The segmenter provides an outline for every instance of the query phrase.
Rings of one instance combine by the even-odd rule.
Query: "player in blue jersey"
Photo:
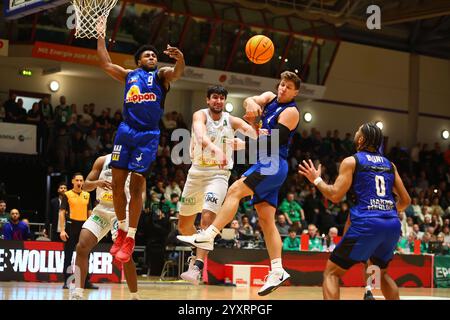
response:
[[[237,211],[240,200],[245,197],[253,194],[253,199],[262,229],[271,263],[271,271],[265,283],[259,291],[258,295],[266,295],[276,289],[287,280],[290,276],[283,268],[281,259],[282,247],[281,237],[276,227],[274,218],[278,202],[278,193],[287,176],[288,170],[287,157],[290,144],[299,122],[299,113],[294,99],[298,95],[300,86],[300,79],[295,73],[287,71],[281,74],[281,80],[277,87],[277,95],[269,91],[257,96],[249,97],[243,102],[246,113],[245,118],[252,123],[261,115],[261,129],[265,134],[259,136],[259,146],[257,162],[253,165],[229,188],[225,200],[214,221],[206,230],[192,236],[178,236],[178,239],[202,249],[213,250],[214,238],[233,218]]]
[[[333,185],[326,184],[321,178],[321,164],[317,170],[311,160],[302,162],[299,166],[299,173],[303,175],[319,189],[325,197],[338,204],[351,187],[356,196],[356,203],[350,210],[350,226],[341,241],[332,253],[328,261],[324,272],[323,293],[324,299],[340,299],[339,280],[353,264],[369,260],[369,264],[377,265],[381,271],[380,279],[382,293],[386,299],[399,299],[399,292],[396,284],[386,271],[401,233],[401,227],[397,212],[406,209],[410,203],[410,198],[394,164],[378,152],[383,140],[382,131],[373,123],[366,123],[359,128],[355,135],[356,154],[343,160],[340,167],[338,176]],[[397,202],[394,195],[397,195]]]
[[[143,205],[142,194],[145,183],[146,176],[149,172],[151,163],[155,160],[160,136],[159,123],[164,111],[164,103],[166,95],[170,87],[170,83],[180,78],[184,70],[185,64],[183,54],[179,49],[168,45],[164,53],[176,60],[175,67],[167,67],[157,68],[158,56],[157,50],[152,45],[143,45],[136,52],[134,56],[137,69],[132,70],[126,69],[112,62],[105,45],[105,39],[99,38],[97,44],[97,51],[101,66],[107,74],[125,84],[123,114],[124,120],[119,126],[115,138],[111,161],[112,175],[113,202],[119,225],[119,229],[117,238],[111,249],[110,253],[124,263],[129,261],[134,249],[134,239],[137,226]],[[126,210],[127,200],[124,190],[125,182],[130,171],[131,173],[130,187],[129,224],[128,231],[126,224]]]

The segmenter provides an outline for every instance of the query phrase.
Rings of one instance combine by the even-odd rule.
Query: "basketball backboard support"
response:
[[[6,20],[16,19],[41,11],[51,8],[59,6],[65,3],[69,2],[69,0],[4,0],[4,16]]]

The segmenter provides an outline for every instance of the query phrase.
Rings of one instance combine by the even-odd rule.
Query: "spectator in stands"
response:
[[[443,220],[442,219],[436,211],[432,214],[432,220],[431,224],[434,228],[435,229],[434,234],[437,235],[441,232],[443,224]]]
[[[423,253],[428,253],[429,251],[429,243],[431,239],[431,234],[427,231],[423,234],[420,247],[420,251],[423,255]]]
[[[450,227],[448,226],[444,226],[443,229],[442,233],[444,237],[444,242],[450,245]]]
[[[92,129],[94,124],[94,120],[90,114],[89,111],[89,106],[88,104],[84,104],[83,107],[83,111],[80,116],[79,119],[78,124],[80,128],[80,129],[84,134],[88,134],[91,130]]]
[[[115,130],[117,130],[118,127],[123,120],[122,113],[120,111],[116,111],[111,121],[112,128]]]
[[[113,149],[113,140],[110,132],[109,131],[105,131],[102,136],[101,139],[101,145],[103,146],[103,150],[102,148],[101,153],[106,154],[112,153]]]
[[[408,232],[407,233],[407,229],[408,225],[407,224],[405,212],[399,210],[398,215],[401,225],[401,236],[406,237]]]
[[[97,117],[95,114],[95,107],[96,107],[95,103],[91,102],[89,105],[89,113],[92,118],[95,124]]]
[[[243,215],[241,218],[241,222],[239,232],[243,235],[247,236],[248,237],[252,237],[254,234],[253,228],[250,224],[249,218],[247,215]]]
[[[164,196],[166,199],[170,199],[172,194],[177,194],[179,197],[181,194],[181,190],[176,181],[175,180],[171,180],[169,185],[165,188]]]
[[[289,230],[289,236],[284,238],[283,243],[283,247],[282,249],[286,251],[300,251],[300,240],[297,236],[297,229],[290,227]]]
[[[319,221],[319,215],[325,210],[321,197],[317,192],[317,190],[314,186],[310,186],[310,194],[307,198],[306,196],[304,207],[306,220],[308,223],[316,225]]]
[[[286,216],[287,223],[297,230],[300,230],[302,226],[302,221],[305,221],[305,216],[304,211],[300,204],[294,200],[294,193],[289,192],[278,209]]]
[[[423,236],[424,232],[420,230],[420,228],[418,224],[414,224],[413,227],[413,228],[412,232],[416,235],[416,239],[421,240]]]
[[[3,231],[2,233],[3,227],[8,222],[10,218],[10,214],[6,211],[7,206],[5,201],[0,199],[0,234],[2,238],[3,236]]]
[[[14,93],[10,93],[9,99],[4,102],[3,106],[5,110],[6,114],[6,116],[5,120],[8,122],[16,122],[18,119],[18,114],[19,112],[16,100],[17,100],[17,95]]]
[[[54,113],[53,108],[50,102],[49,101],[49,96],[45,96],[39,103],[39,105],[41,112],[44,121],[49,122],[48,124],[53,122],[54,117]]]
[[[103,109],[101,115],[96,119],[96,123],[95,125],[98,132],[98,135],[101,136],[106,132],[108,132],[111,128],[111,120],[110,118],[108,109]]]
[[[20,241],[29,240],[32,238],[30,230],[28,225],[24,222],[20,220],[20,215],[19,210],[14,208],[10,213],[10,218],[9,222],[4,225],[3,230],[3,236],[4,240],[16,240]]]
[[[324,251],[328,252],[332,252],[335,248],[337,244],[336,238],[338,235],[338,229],[335,227],[331,227],[329,230],[325,240],[325,244],[323,248]]]
[[[23,99],[19,98],[18,100],[17,98],[17,110],[18,114],[17,117],[16,122],[21,123],[26,123],[27,119],[27,110],[24,108],[23,103],[24,105]]]
[[[70,155],[72,171],[82,171],[83,165],[84,156],[84,152],[87,148],[86,142],[81,131],[80,130],[76,130],[73,134],[71,144]]]
[[[68,168],[67,168],[66,164],[70,163],[71,152],[72,144],[72,139],[71,135],[67,131],[66,126],[60,126],[57,130],[57,135],[55,141],[55,149],[56,163],[55,167],[57,171],[62,172],[67,172]]]
[[[411,205],[405,210],[407,217],[413,217],[414,221],[417,223],[423,223],[424,219],[422,212],[422,210],[418,202],[418,198],[413,196]]]
[[[163,156],[165,157],[170,156],[170,148],[167,142],[167,138],[165,135],[161,135],[160,141],[158,147],[157,155],[158,157]]]
[[[309,244],[308,250],[311,251],[319,251],[319,252],[323,251],[322,239],[319,236],[317,231],[318,231],[317,227],[313,224],[309,224],[308,226]]]
[[[59,105],[55,107],[55,124],[57,128],[59,128],[63,126],[66,126],[71,116],[72,112],[72,110],[68,104],[66,104],[66,100],[65,96],[61,96],[60,99],[60,103]]]
[[[150,194],[151,194],[155,193],[159,201],[163,201],[165,198],[165,189],[163,181],[159,181],[161,180],[157,181],[155,185],[152,186],[150,190]],[[169,199],[171,198],[166,198]]]
[[[432,201],[431,209],[432,213],[433,214],[437,213],[441,218],[444,214],[444,211],[440,205],[439,204],[439,197],[435,196]]]
[[[36,101],[34,104],[33,102],[32,108],[28,111],[26,121],[27,119],[27,122],[35,124],[39,124],[43,119],[42,116],[40,108],[39,110],[39,105]]]
[[[275,224],[277,229],[280,234],[280,236],[287,236],[289,232],[290,227],[289,225],[286,221],[286,216],[283,214],[277,214],[276,221],[276,223]]]
[[[414,247],[416,238],[417,238],[415,233],[413,232],[406,236],[401,236],[398,243],[397,244],[396,251],[400,253],[408,254],[414,252]]]
[[[50,202],[49,223],[51,223],[51,241],[61,241],[60,236],[59,211],[62,200],[67,190],[67,185],[65,182],[61,182],[58,184],[57,195],[56,197],[52,198]]]
[[[175,193],[172,193],[169,198],[170,200],[171,201],[167,200],[166,201],[163,206],[163,212],[169,216],[170,217],[177,217],[180,210],[179,195]]]
[[[87,148],[91,157],[96,157],[100,155],[100,152],[103,148],[100,137],[97,134],[97,130],[92,128],[89,134],[86,139],[86,142]]]

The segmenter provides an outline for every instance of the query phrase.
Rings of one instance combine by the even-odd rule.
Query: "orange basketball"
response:
[[[247,56],[250,61],[256,64],[263,64],[269,61],[272,57],[274,53],[274,47],[273,43],[270,38],[263,35],[256,35],[249,39],[246,45],[245,51]]]

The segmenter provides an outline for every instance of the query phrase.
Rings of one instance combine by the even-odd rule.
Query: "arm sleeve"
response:
[[[272,143],[273,144],[280,146],[288,144],[290,136],[290,129],[283,125],[284,124],[277,123],[275,127],[272,131],[273,133],[273,130],[278,130],[278,135],[276,136],[272,134],[263,136],[260,136],[258,140],[258,151],[260,151],[266,149],[267,154],[270,155]],[[261,142],[266,141],[266,146],[263,146]],[[279,141],[276,141],[276,137],[278,137]]]

